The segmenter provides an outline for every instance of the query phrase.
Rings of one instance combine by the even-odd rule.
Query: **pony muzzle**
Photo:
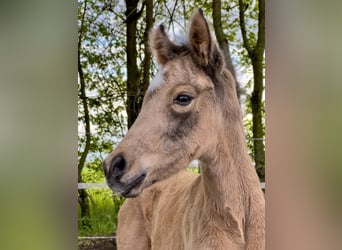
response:
[[[122,154],[117,154],[119,155],[114,156],[111,160],[107,159],[103,162],[103,167],[107,182],[109,186],[114,192],[119,192],[122,196],[126,197],[135,197],[141,192],[140,188],[146,177],[146,173],[144,172],[132,176],[128,173],[127,168],[127,162],[125,158]]]

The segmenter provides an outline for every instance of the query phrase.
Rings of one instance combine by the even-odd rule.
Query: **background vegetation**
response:
[[[139,113],[144,93],[156,71],[156,67],[152,60],[147,41],[148,31],[153,25],[163,23],[170,34],[186,33],[188,20],[195,9],[201,7],[214,31],[217,40],[224,53],[227,66],[233,73],[241,87],[240,96],[248,146],[260,179],[264,181],[265,174],[264,125],[264,63],[265,31],[265,0],[259,0],[205,1],[125,0],[78,0],[78,7],[78,97],[79,122],[78,145],[78,182],[104,182],[102,162],[105,157],[117,144],[132,124]],[[115,232],[117,212],[123,201],[119,196],[114,195],[108,190],[79,190],[79,235],[108,235]]]

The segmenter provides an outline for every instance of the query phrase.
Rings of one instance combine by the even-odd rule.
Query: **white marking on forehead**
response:
[[[152,92],[156,89],[160,87],[164,82],[164,76],[163,78],[165,71],[165,69],[163,68],[159,68],[158,72],[157,73],[153,79],[152,79],[148,88],[148,91],[146,92]]]

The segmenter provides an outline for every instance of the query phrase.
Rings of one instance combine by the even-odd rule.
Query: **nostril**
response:
[[[125,168],[126,164],[126,162],[123,156],[119,155],[119,156],[114,157],[112,161],[112,174],[117,177],[118,176],[120,176]]]
[[[121,171],[125,168],[125,158],[124,160],[123,156],[120,155],[120,156],[115,157],[113,160],[112,164],[113,168],[116,168]]]

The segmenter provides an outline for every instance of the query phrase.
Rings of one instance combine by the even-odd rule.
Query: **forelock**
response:
[[[147,92],[150,93],[157,89],[161,86],[162,86],[165,81],[164,77],[165,69],[164,67],[160,66],[158,70],[158,71],[155,76],[151,81],[149,86]]]

